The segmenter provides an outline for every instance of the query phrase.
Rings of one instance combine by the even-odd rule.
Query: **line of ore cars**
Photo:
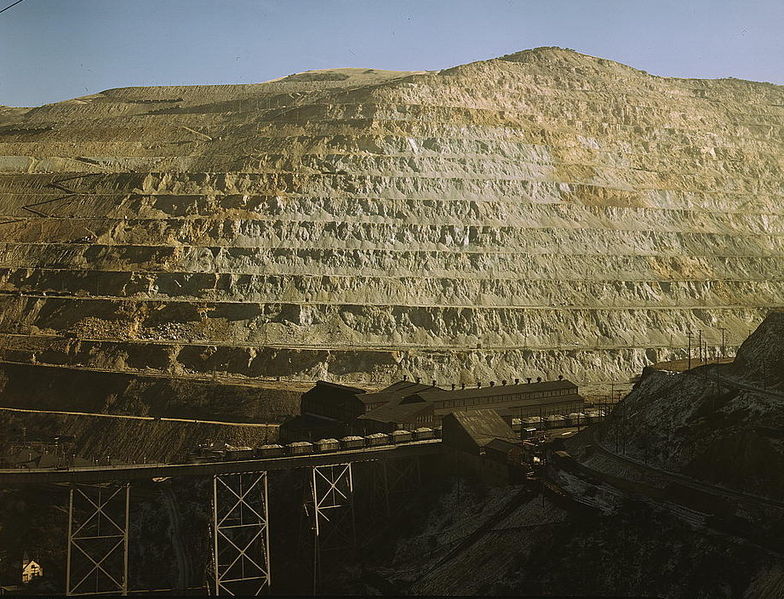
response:
[[[340,439],[328,438],[313,442],[305,441],[298,441],[286,444],[268,444],[253,448],[249,447],[217,446],[213,444],[201,444],[190,456],[190,461],[213,460],[219,459],[232,460],[284,457],[324,453],[414,442],[441,438],[441,427],[433,428],[421,427],[411,431],[401,429],[388,433],[375,433],[364,436],[351,435]],[[583,413],[542,417],[512,418],[512,429],[521,432],[522,437],[530,436],[531,432],[538,430],[577,426],[590,424],[599,420],[604,416],[604,410],[589,410]]]
[[[260,446],[256,448],[246,447],[218,446],[211,444],[200,445],[196,451],[191,454],[191,461],[218,459],[234,460],[284,457],[325,453],[346,450],[353,450],[379,446],[393,445],[441,438],[441,428],[422,427],[413,431],[403,430],[396,430],[391,433],[375,433],[364,436],[351,435],[338,439],[331,438],[323,439],[314,442],[298,441],[283,445],[277,444],[269,444]]]

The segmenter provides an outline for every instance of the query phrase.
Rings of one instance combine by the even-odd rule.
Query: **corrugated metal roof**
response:
[[[504,439],[500,439],[496,438],[487,443],[486,447],[503,453],[507,453],[511,451],[520,447],[520,442],[518,441],[514,442],[510,440]]]
[[[481,403],[481,408],[494,410],[503,417],[520,417],[522,413],[530,414],[538,408],[544,416],[553,413],[560,413],[567,410],[573,411],[575,404],[584,404],[584,398],[578,394],[573,395],[540,398],[525,398],[518,400]],[[435,414],[443,414],[451,412],[454,408],[450,407],[440,407],[435,409]],[[480,404],[462,406],[460,409],[468,410],[478,408]]]
[[[384,403],[402,399],[420,392],[433,391],[439,391],[438,387],[407,381],[400,381],[386,388],[374,393],[365,393],[357,398],[365,404],[371,403],[384,402]]]
[[[508,439],[515,442],[516,438],[511,429],[495,410],[480,409],[478,410],[454,411],[451,415],[473,440],[480,447],[484,447],[494,439]]]
[[[420,412],[431,409],[431,404],[424,402],[407,404],[389,403],[359,416],[358,419],[374,420],[380,422],[388,422],[392,423],[405,422],[412,418],[416,417]]]
[[[379,393],[395,392],[414,389],[414,392],[420,388],[429,388],[433,386],[423,384],[413,381],[402,380],[394,383],[385,388],[380,390]]]

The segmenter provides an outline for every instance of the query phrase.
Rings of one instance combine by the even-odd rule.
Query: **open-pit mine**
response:
[[[121,88],[34,108],[0,108],[0,389],[35,380],[40,369],[77,369],[84,374],[233,381],[332,381],[385,384],[404,375],[457,383],[563,374],[585,383],[622,379],[657,361],[684,357],[690,332],[717,348],[724,331],[728,345],[737,345],[761,321],[767,308],[783,302],[784,88],[734,79],[706,80],[659,77],[610,61],[556,48],[541,48],[434,72],[340,69],[306,72],[257,85]]]

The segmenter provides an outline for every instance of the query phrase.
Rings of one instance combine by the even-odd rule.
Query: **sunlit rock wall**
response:
[[[438,72],[404,73],[351,69],[305,73],[258,85],[136,88],[119,89],[32,109],[0,108],[0,357],[2,361],[184,377],[271,377],[378,382],[407,373],[443,383],[563,374],[584,382],[625,378],[652,361],[684,356],[688,333],[702,333],[714,352],[724,327],[730,347],[740,342],[772,306],[783,303],[784,87],[737,80],[662,79],[613,62],[548,47]]]

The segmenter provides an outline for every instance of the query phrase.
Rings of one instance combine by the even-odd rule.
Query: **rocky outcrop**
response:
[[[711,345],[718,345],[723,326],[736,345],[784,295],[781,203],[784,90],[779,86],[735,80],[690,80],[655,77],[621,64],[555,48],[543,48],[436,72],[404,73],[351,69],[305,73],[258,85],[124,88],[41,107],[0,111],[0,361],[182,377],[210,374],[241,379],[264,377],[379,382],[406,374],[447,382],[564,374],[581,381],[606,380],[637,372],[650,362],[682,356],[689,332],[701,329]]]

